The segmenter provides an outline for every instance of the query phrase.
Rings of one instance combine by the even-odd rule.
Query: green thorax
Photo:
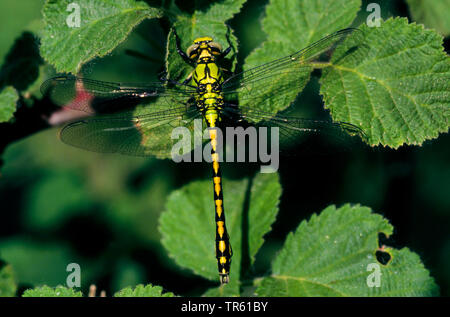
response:
[[[220,111],[222,108],[223,102],[223,98],[221,90],[221,85],[223,81],[223,75],[219,67],[215,62],[214,57],[210,56],[211,57],[203,57],[198,60],[192,75],[192,84],[197,87],[196,103],[199,108],[204,114],[209,126],[216,126],[216,123],[219,119]]]

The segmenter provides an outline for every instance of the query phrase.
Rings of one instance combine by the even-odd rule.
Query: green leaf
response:
[[[249,232],[248,236],[249,240],[249,254],[252,264],[254,263],[256,254],[264,242],[264,235],[269,232],[278,212],[278,205],[282,190],[279,181],[278,173],[272,173],[270,174],[258,174],[254,177],[250,193],[250,201],[248,214],[249,228]]]
[[[369,208],[357,205],[353,206],[347,204],[337,210],[335,206],[329,206],[319,215],[313,215],[309,221],[303,221],[294,233],[289,234],[283,248],[273,262],[271,276],[263,278],[256,292],[257,296],[430,296],[437,295],[438,290],[436,284],[422,264],[418,255],[405,248],[398,250],[387,247],[379,248],[378,235],[381,231],[388,236],[393,233],[393,227],[382,216],[372,213]],[[381,250],[389,254],[391,258],[387,263],[383,264],[377,261],[376,252]],[[370,266],[375,266],[380,274],[379,287],[368,282],[374,282],[374,269]]]
[[[183,14],[178,15],[173,25],[181,40],[181,46],[184,51],[193,43],[193,40],[199,37],[209,36],[222,45],[224,50],[229,46],[226,38],[227,30],[225,22],[230,19],[239,12],[246,0],[225,0],[223,1],[209,3],[206,8],[196,8],[192,15]],[[176,47],[175,36],[171,30],[168,37],[167,62],[167,70],[170,78],[183,81],[192,70],[192,67],[185,63],[182,58],[178,55]],[[228,57],[229,58],[233,53],[237,53],[237,39],[231,32],[230,37],[233,48]],[[234,60],[233,65],[236,65]],[[227,68],[232,70],[232,67]]]
[[[341,1],[325,0],[271,0],[266,9],[266,15],[262,21],[263,29],[267,35],[267,39],[261,46],[256,49],[245,59],[244,70],[269,62],[274,59],[283,57],[298,51],[318,40],[341,29],[348,27],[355,18],[361,4],[360,0]],[[265,85],[259,85],[265,92],[257,102],[251,98],[240,99],[240,106],[249,104],[253,107],[257,106],[266,111],[275,113],[286,108],[294,101],[296,96],[301,92],[308,82],[311,69],[307,69],[306,72],[296,72],[294,79],[292,72],[285,72],[276,78],[276,83],[273,78]],[[295,87],[283,87],[287,80],[295,82]],[[283,93],[279,92],[284,88]]]
[[[450,0],[436,0],[432,1],[418,0],[406,0],[410,10],[413,19],[418,22],[425,24],[426,27],[433,28],[445,37],[450,35],[450,20],[448,16],[448,11],[450,7]]]
[[[81,0],[74,2],[70,0],[47,0],[43,9],[45,27],[42,39],[41,52],[42,56],[60,72],[68,72],[77,73],[83,64],[96,57],[102,57],[108,54],[118,45],[124,41],[133,28],[145,19],[161,17],[160,9],[152,8],[142,1],[126,0]],[[72,2],[79,6],[80,27],[76,27],[76,20],[77,8],[68,7]]]
[[[12,266],[0,260],[0,297],[11,297],[15,296],[17,288],[17,286],[15,280],[14,272],[13,271]]]
[[[81,291],[75,291],[74,289],[61,286],[58,286],[55,288],[50,287],[46,286],[41,286],[43,287],[38,287],[33,289],[29,289],[25,291],[22,297],[82,297],[82,295]]]
[[[7,87],[0,92],[0,123],[9,121],[13,116],[13,115],[16,110],[16,101],[17,103],[19,97],[16,91],[13,87]]]
[[[150,284],[145,286],[141,284],[137,285],[134,289],[130,287],[128,287],[114,294],[114,297],[172,297],[176,296],[173,293],[169,292],[163,293],[163,290],[161,286],[154,286]]]
[[[29,32],[25,32],[18,38],[17,38],[13,46],[6,57],[0,71],[0,88],[1,88],[7,85],[12,86],[18,90],[21,91],[25,90],[28,86],[35,82],[39,75],[39,67],[44,63],[39,53],[39,40],[35,35]]]
[[[271,0],[269,4],[266,8],[266,15],[262,22],[263,29],[267,35],[267,41],[266,45],[275,44],[272,42],[278,42],[282,43],[283,51],[281,56],[287,55],[304,47],[320,39],[329,34],[349,26],[355,18],[360,8],[361,4],[361,0],[353,0],[344,2],[333,0]]]
[[[442,37],[431,30],[425,30],[422,25],[409,24],[405,18],[395,18],[383,22],[381,26],[370,28],[364,25],[361,26],[364,39],[357,49],[348,54],[347,50],[355,44],[351,37],[342,45],[338,47],[332,58],[332,67],[325,68],[321,81],[321,93],[324,97],[326,108],[330,109],[333,120],[349,122],[362,128],[367,135],[369,144],[389,146],[395,148],[405,144],[421,145],[427,139],[436,138],[440,132],[448,132],[450,113],[450,60],[443,50]]]
[[[211,280],[218,280],[217,264],[214,247],[215,235],[214,208],[212,185],[212,181],[197,181],[175,191],[169,196],[166,206],[166,211],[160,216],[160,230],[163,244],[170,254],[180,266],[191,269],[197,274]],[[230,284],[222,287],[227,289],[211,291],[217,294],[238,295],[241,259],[243,254],[242,244],[243,217],[248,218],[248,234],[248,255],[253,263],[255,254],[263,243],[263,236],[269,231],[278,211],[278,204],[281,190],[277,174],[259,174],[254,177],[249,193],[247,193],[249,182],[246,178],[240,181],[223,180],[224,206],[228,230],[233,250],[233,254],[230,278]],[[248,208],[245,203],[247,194],[249,194]]]

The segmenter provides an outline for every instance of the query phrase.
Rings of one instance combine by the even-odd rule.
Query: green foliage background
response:
[[[82,291],[85,295],[91,283],[115,296],[160,296],[161,288],[138,285],[152,283],[178,295],[200,295],[210,288],[210,295],[217,295],[214,282],[208,279],[214,272],[181,269],[180,260],[168,256],[167,237],[163,240],[164,230],[158,230],[158,218],[164,210],[173,211],[164,216],[160,222],[176,225],[176,216],[181,217],[180,223],[189,222],[190,213],[177,211],[169,197],[179,194],[182,186],[209,183],[210,168],[209,164],[176,164],[171,161],[91,153],[66,146],[58,140],[56,128],[44,130],[10,145],[3,153],[0,180],[0,258],[8,263],[3,274],[16,280],[19,295],[27,288],[44,285],[53,287],[66,283],[66,264],[76,262],[82,266]],[[342,206],[349,202],[367,206],[387,219],[395,229],[387,245],[400,249],[406,246],[417,254],[439,287],[441,295],[450,295],[450,143],[449,134],[441,134],[437,139],[426,141],[422,147],[403,146],[396,150],[382,148],[345,153],[324,157],[284,158],[281,164],[279,175],[281,190],[273,188],[269,195],[279,195],[279,213],[260,250],[249,255],[253,275],[266,276],[271,268],[273,272],[283,275],[283,253],[277,258],[289,232],[294,232],[302,221],[332,205]],[[109,81],[132,82],[155,81],[166,59],[165,26],[154,19],[144,21],[115,49],[83,66],[82,73],[92,78]],[[0,61],[5,60],[15,40],[26,30],[41,36],[43,1],[32,0],[0,2],[0,20],[2,24],[0,35]],[[239,40],[238,61],[242,63],[251,52],[270,36],[260,27],[267,1],[250,0],[243,4],[235,2],[237,15],[228,22],[234,30],[233,41]],[[444,37],[449,35],[448,20],[436,26],[438,19],[431,17],[415,5],[418,1],[397,1],[381,2],[382,19],[401,16],[438,30]],[[313,79],[302,93],[292,112],[303,117],[328,118],[329,114],[323,107],[318,79]],[[259,166],[250,164],[224,164],[224,174],[235,189],[243,188],[258,172]],[[41,62],[26,69],[40,68],[39,79],[24,91],[39,95],[38,86],[53,71]],[[274,278],[261,281],[258,293],[263,296],[269,288],[282,293]],[[14,104],[18,94],[9,87],[0,96],[0,102]],[[125,54],[125,50],[131,48],[152,56],[152,61],[143,61]],[[370,1],[364,1],[354,24],[364,23],[368,13],[364,10]],[[10,118],[15,109],[1,108],[0,118]],[[181,9],[192,14],[188,1],[177,1]],[[199,195],[198,201],[212,200],[212,192]],[[398,255],[416,263],[416,256],[405,252]],[[250,250],[258,250],[262,241],[250,241]],[[183,35],[184,47],[192,40],[187,32]],[[288,50],[296,43],[280,43]],[[278,203],[277,199],[265,202],[272,207]],[[432,11],[438,13],[443,10],[429,4]],[[187,72],[173,65],[172,71]],[[187,260],[202,262],[201,256]],[[152,6],[160,1],[146,1]],[[193,34],[204,30],[189,30]],[[195,195],[201,190],[191,189]]]

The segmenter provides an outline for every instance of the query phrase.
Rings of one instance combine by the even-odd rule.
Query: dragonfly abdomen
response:
[[[223,200],[222,180],[219,159],[219,154],[217,150],[217,125],[220,120],[220,110],[223,104],[223,97],[220,91],[215,90],[215,87],[220,87],[217,80],[213,81],[206,75],[207,83],[199,83],[199,90],[204,92],[200,93],[197,100],[198,106],[202,111],[209,130],[209,134],[211,142],[211,153],[213,168],[213,184],[215,211],[216,233],[215,250],[216,248],[216,256],[221,283],[228,283],[229,279],[230,266],[231,262],[232,251],[225,222],[225,216]]]
[[[222,95],[217,93],[206,93],[200,97],[201,106],[209,131],[209,135],[211,142],[211,154],[213,169],[213,184],[215,211],[216,233],[216,256],[221,283],[228,283],[229,279],[230,266],[231,262],[232,251],[225,222],[225,216],[223,200],[222,180],[219,159],[219,154],[217,150],[218,141],[217,136],[217,124],[220,119],[220,110],[223,103]]]
[[[213,178],[213,186],[215,210],[216,234],[216,256],[221,283],[228,283],[232,253],[231,245],[225,223],[225,217],[223,200],[222,181],[219,159],[219,155],[217,152],[217,131],[215,127],[211,127],[209,131],[211,141],[212,149]]]

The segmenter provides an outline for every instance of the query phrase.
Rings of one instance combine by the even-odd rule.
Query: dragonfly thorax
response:
[[[197,87],[196,101],[198,109],[203,113],[220,112],[223,105],[222,84],[223,80],[223,75],[221,69],[216,63],[213,57],[211,58],[206,57],[204,58],[199,58],[195,66],[195,68],[192,74],[192,84]]]
[[[197,88],[195,99],[198,110],[203,114],[209,126],[214,126],[220,118],[220,112],[224,103],[223,99],[221,86],[224,80],[221,69],[216,62],[216,58],[222,54],[222,48],[220,44],[213,41],[212,37],[202,37],[194,40],[193,44],[187,49],[186,53],[187,57],[195,62],[195,67],[190,76],[189,83]]]

